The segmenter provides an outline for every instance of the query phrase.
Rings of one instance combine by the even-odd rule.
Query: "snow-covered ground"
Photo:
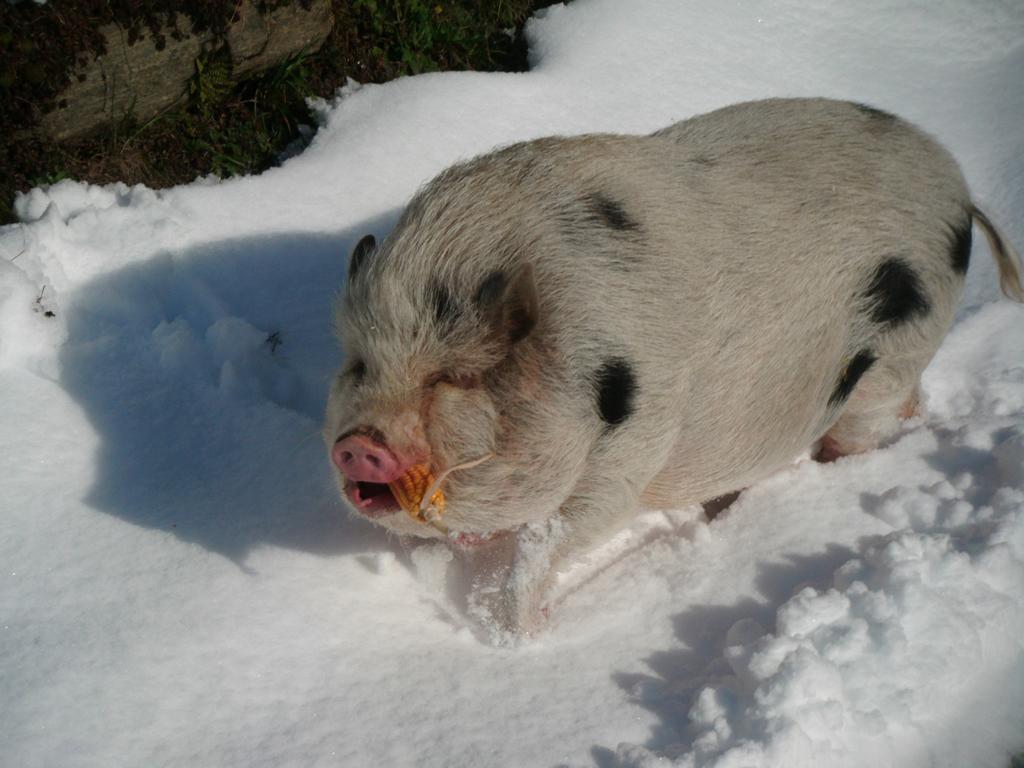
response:
[[[526,74],[437,73],[346,91],[319,109],[323,122],[309,150],[259,177],[198,183],[165,191],[63,182],[20,199],[21,224],[0,230],[0,763],[12,766],[871,766],[1007,766],[1024,744],[1024,309],[998,298],[995,268],[978,235],[958,321],[924,378],[928,411],[881,451],[827,465],[804,462],[750,489],[709,525],[695,509],[651,514],[564,577],[552,625],[543,636],[507,647],[487,644],[461,614],[458,569],[438,547],[409,547],[342,513],[318,433],[327,380],[340,358],[330,334],[330,307],[353,242],[368,231],[383,236],[416,186],[453,161],[511,141],[555,133],[644,132],[730,102],[772,95],[824,95],[855,99],[910,117],[944,141],[961,161],[977,201],[1020,247],[1024,238],[1024,5],[993,0],[660,0],[580,0],[551,8],[528,26],[533,70]]]

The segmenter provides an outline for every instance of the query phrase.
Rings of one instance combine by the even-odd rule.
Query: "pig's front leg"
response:
[[[549,617],[548,601],[559,569],[597,543],[604,540],[634,514],[638,506],[640,493],[631,483],[622,479],[612,480],[603,479],[583,482],[576,487],[587,491],[571,496],[561,507],[559,513],[548,520],[523,526],[516,534],[516,545],[508,565],[498,577],[504,586],[495,590],[489,608],[493,622],[503,630],[518,635],[532,635],[544,627]]]

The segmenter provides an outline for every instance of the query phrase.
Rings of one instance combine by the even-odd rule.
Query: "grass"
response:
[[[530,9],[529,4],[501,1],[490,3],[466,3],[423,0],[355,0],[354,5],[362,13],[374,35],[384,44],[372,46],[372,53],[403,74],[415,74],[442,69],[476,69],[508,54],[510,36],[502,37],[503,29],[511,25]]]

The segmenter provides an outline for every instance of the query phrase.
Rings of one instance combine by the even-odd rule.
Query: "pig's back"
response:
[[[928,137],[895,117],[851,104],[821,100],[781,100],[731,107],[672,126],[649,138],[595,139],[566,168],[565,186],[598,190],[604,210],[591,222],[605,230],[602,244],[583,249],[564,246],[545,255],[561,293],[551,305],[567,304],[564,284],[574,286],[575,321],[557,330],[567,348],[593,347],[595,356],[611,353],[635,358],[639,389],[650,389],[634,425],[638,435],[651,428],[677,431],[676,471],[701,499],[752,481],[791,459],[825,431],[832,414],[827,405],[845,363],[880,331],[865,319],[864,291],[881,263],[896,256],[919,274],[930,302],[929,324],[948,325],[963,278],[948,263],[950,232],[963,221],[971,203],[961,173],[948,153]]]
[[[624,457],[637,445],[666,458],[665,487],[685,488],[693,497],[673,502],[702,500],[751,482],[787,462],[823,434],[836,414],[827,405],[847,362],[865,348],[877,349],[882,328],[866,319],[865,292],[883,262],[897,258],[919,277],[930,305],[927,317],[899,331],[936,340],[951,319],[963,275],[949,266],[949,239],[968,220],[969,197],[953,158],[929,137],[895,117],[856,105],[824,100],[777,100],[730,107],[674,125],[651,136],[599,135],[545,139],[512,146],[452,168],[431,182],[410,202],[396,230],[386,264],[393,285],[418,284],[437,276],[457,295],[469,296],[489,273],[532,263],[541,311],[531,342],[545,349],[543,372],[551,401],[585,419],[594,419],[593,385],[602,370],[630,368],[636,385],[631,414],[608,434],[599,423],[588,423],[575,438]]]

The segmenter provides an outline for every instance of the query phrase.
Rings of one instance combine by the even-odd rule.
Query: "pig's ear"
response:
[[[528,336],[536,324],[539,314],[539,304],[532,265],[526,264],[510,275],[502,271],[494,271],[481,282],[475,297],[475,302],[481,314],[488,323],[495,334],[512,345]]]
[[[351,280],[362,266],[368,256],[372,253],[376,246],[376,242],[375,238],[371,233],[361,238],[354,248],[350,258],[348,272],[348,279]]]

